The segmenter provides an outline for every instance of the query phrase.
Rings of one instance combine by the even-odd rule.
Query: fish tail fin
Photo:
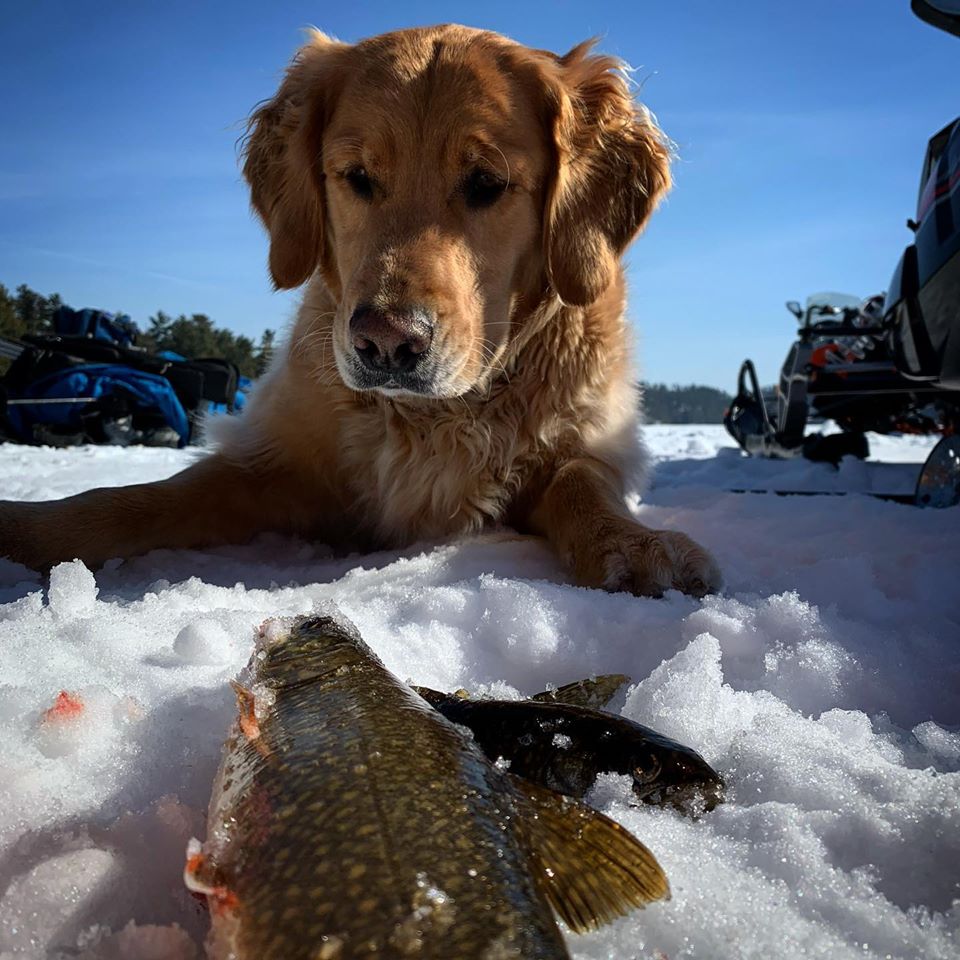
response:
[[[517,777],[511,777],[519,798],[522,826],[539,885],[557,914],[576,932],[585,932],[652,901],[669,898],[670,890],[665,874],[651,851],[619,824],[583,803]]]

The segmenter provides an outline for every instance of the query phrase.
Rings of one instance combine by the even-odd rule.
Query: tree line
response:
[[[198,313],[172,316],[158,310],[155,315],[148,318],[146,330],[139,327],[135,345],[151,353],[169,350],[189,358],[214,357],[225,359],[235,364],[242,375],[254,378],[264,373],[274,348],[275,330],[265,329],[257,344],[251,338],[217,326],[207,315]],[[0,337],[18,339],[28,334],[53,333],[53,317],[57,309],[65,305],[59,294],[43,295],[22,284],[13,292],[0,283]]]
[[[699,385],[674,385],[642,383],[644,418],[647,423],[721,423],[724,412],[732,400],[732,396],[716,388]]]
[[[205,314],[180,315],[175,317],[159,311],[148,320],[146,329],[139,329],[136,344],[151,353],[170,350],[189,358],[218,357],[234,362],[244,376],[255,378],[265,371],[274,346],[275,330],[265,329],[257,344],[250,338],[219,327]],[[719,423],[732,397],[723,391],[708,386],[643,383],[645,419],[649,423]],[[13,293],[0,283],[0,337],[17,339],[26,334],[53,332],[52,317],[63,302],[58,294],[43,296],[22,283]]]

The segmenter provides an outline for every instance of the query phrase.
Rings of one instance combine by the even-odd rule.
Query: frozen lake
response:
[[[395,674],[432,687],[520,695],[601,672],[626,672],[635,683],[615,706],[628,716],[698,748],[728,781],[729,801],[695,823],[673,812],[633,805],[626,781],[613,777],[597,785],[590,799],[652,847],[670,879],[674,897],[568,944],[577,958],[956,958],[960,949],[960,601],[960,509],[932,512],[865,497],[778,497],[729,493],[732,488],[909,492],[931,442],[922,438],[873,439],[875,462],[826,465],[751,461],[739,455],[720,426],[652,426],[645,433],[657,466],[638,515],[649,525],[681,529],[714,551],[726,578],[722,594],[699,601],[674,593],[655,601],[577,588],[540,541],[501,535],[392,553],[333,559],[323,547],[269,536],[247,547],[190,552],[161,551],[91,573],[78,563],[60,565],[47,579],[0,559],[0,957],[174,960],[199,956],[207,918],[180,879],[187,839],[204,834],[204,810],[235,699],[227,683],[248,658],[254,629],[266,616],[306,612],[318,601],[335,600]],[[0,497],[38,499],[168,476],[198,452],[97,447],[57,450],[0,445]],[[54,710],[61,690],[83,707]]]

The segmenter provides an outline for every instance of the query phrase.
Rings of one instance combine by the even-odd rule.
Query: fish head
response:
[[[255,648],[248,669],[258,682],[274,687],[291,687],[314,681],[350,668],[379,661],[377,657],[362,639],[356,627],[343,616],[324,613],[290,618],[279,618],[268,620],[259,628]]]
[[[714,808],[724,800],[725,781],[696,751],[690,749],[662,751],[653,746],[637,755],[632,772],[633,790],[636,796],[645,803],[661,806],[669,806],[686,815],[695,817]]]

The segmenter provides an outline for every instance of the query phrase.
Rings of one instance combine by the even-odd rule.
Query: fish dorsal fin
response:
[[[437,707],[451,700],[467,700],[471,699],[469,692],[463,688],[458,689],[452,693],[445,693],[426,687],[411,684],[411,688],[416,694],[424,699],[433,706]]]
[[[608,704],[623,687],[630,682],[630,678],[621,674],[608,674],[585,679],[564,685],[556,689],[540,692],[529,699],[540,702],[552,702],[594,709],[600,709]]]
[[[592,929],[647,903],[671,896],[667,880],[653,853],[623,827],[585,804],[515,776],[510,776],[519,798],[522,828],[529,842],[529,850],[539,884],[556,912],[570,928],[579,933]]]

